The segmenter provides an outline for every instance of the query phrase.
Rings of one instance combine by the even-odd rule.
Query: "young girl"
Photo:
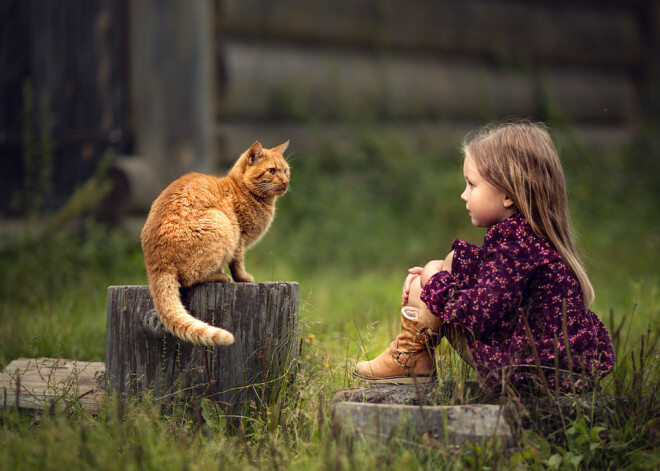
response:
[[[466,187],[461,196],[473,225],[488,228],[481,248],[457,239],[446,259],[430,261],[425,267],[412,267],[404,283],[400,334],[376,360],[358,362],[354,374],[362,379],[401,383],[430,380],[434,371],[431,350],[443,335],[487,384],[508,382],[517,385],[539,382],[549,388],[569,392],[592,385],[594,377],[607,374],[613,367],[615,360],[612,342],[604,325],[589,308],[594,298],[593,289],[577,253],[570,225],[564,176],[555,147],[546,129],[541,125],[523,122],[482,129],[463,144]]]

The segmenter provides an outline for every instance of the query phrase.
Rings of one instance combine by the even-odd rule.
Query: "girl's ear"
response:
[[[248,162],[250,166],[260,159],[263,153],[263,149],[261,145],[258,141],[255,141],[248,151]]]
[[[505,195],[503,203],[505,208],[509,209],[514,207],[514,203],[512,199]]]
[[[280,154],[283,154],[286,150],[289,144],[289,140],[287,140],[287,141],[280,145],[272,149],[271,150],[276,152]]]

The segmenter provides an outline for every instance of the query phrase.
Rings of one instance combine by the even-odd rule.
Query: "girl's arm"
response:
[[[444,260],[433,260],[429,262],[423,267],[413,267],[408,270],[408,275],[404,282],[402,294],[402,305],[407,305],[411,284],[417,280],[421,283],[422,288],[431,276],[437,272],[444,271],[451,273],[452,269],[452,264],[454,251],[452,250]]]
[[[506,323],[520,301],[523,289],[531,273],[537,266],[529,243],[524,243],[515,228],[506,226],[493,226],[486,235],[483,248],[483,258],[480,262],[476,278],[478,282],[465,287],[453,276],[445,271],[433,274],[424,285],[421,299],[434,314],[440,317],[442,321],[461,325],[473,331],[476,336],[487,330],[506,328]]]

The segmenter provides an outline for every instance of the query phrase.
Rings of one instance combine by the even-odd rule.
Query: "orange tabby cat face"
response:
[[[244,154],[243,158],[246,159],[243,177],[243,181],[247,188],[257,196],[264,197],[280,196],[287,192],[290,176],[290,169],[283,155],[288,145],[288,141],[279,146],[271,149],[263,149],[259,142],[255,142],[249,150]]]

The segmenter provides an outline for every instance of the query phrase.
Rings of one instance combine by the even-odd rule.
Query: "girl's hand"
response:
[[[406,305],[409,297],[410,287],[413,282],[420,282],[422,289],[427,281],[436,273],[442,271],[447,271],[451,273],[454,251],[451,251],[444,260],[431,260],[423,267],[414,267],[409,269],[408,272],[409,273],[404,282],[402,294],[402,305]]]
[[[420,275],[424,269],[421,267],[413,267],[408,270],[408,274],[409,273],[404,282],[402,296],[402,305],[406,305],[408,300],[410,289],[412,282],[416,280]]]

